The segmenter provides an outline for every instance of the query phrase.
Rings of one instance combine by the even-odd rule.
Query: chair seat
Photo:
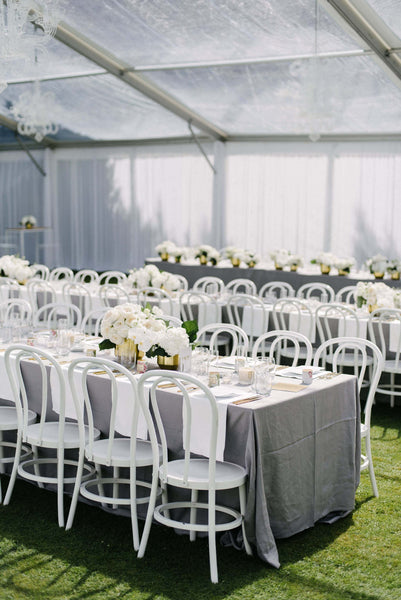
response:
[[[56,420],[55,422],[48,422],[44,423],[43,428],[42,435],[40,435],[40,423],[36,423],[27,427],[26,442],[32,445],[50,448],[58,448],[59,424]],[[64,448],[78,448],[80,444],[79,441],[79,434],[78,425],[75,423],[66,422],[64,429]],[[100,437],[100,431],[95,428],[94,438],[97,439]],[[85,440],[88,441],[88,436],[89,430],[85,425]]]
[[[288,348],[284,348],[280,350],[280,355],[287,358],[294,358],[295,354],[295,347],[292,347]],[[299,352],[299,359],[303,359],[306,360],[307,356],[307,348],[300,347]]]
[[[18,422],[17,411],[15,407],[3,406],[0,409],[0,430],[4,431],[9,430],[14,430],[18,429]],[[28,412],[28,424],[34,423],[37,417],[36,413],[30,410]]]
[[[338,356],[337,361],[337,365],[340,365],[350,367],[354,366],[355,362],[355,356],[353,351],[346,352]],[[356,363],[358,367],[362,366],[362,358],[359,353],[356,358]],[[366,360],[367,367],[373,364],[373,357],[368,356]],[[326,362],[333,363],[333,354],[329,354],[325,358]]]
[[[94,442],[92,454],[86,453],[88,459],[98,464],[109,464],[120,467],[130,467],[130,450],[131,442],[130,438],[115,438],[113,444],[110,462],[107,458],[109,439],[102,439]],[[136,466],[147,466],[152,464],[153,460],[151,442],[142,440],[137,440],[136,447]],[[162,453],[161,447],[159,445],[159,459],[161,459]]]
[[[384,364],[383,372],[396,373],[401,373],[401,361],[390,360],[386,360]]]
[[[183,483],[183,476],[185,464],[185,460],[178,460],[169,462],[167,466],[167,474],[166,483],[179,487],[203,490],[208,489],[209,481],[209,461],[206,459],[191,459],[189,468],[188,483]],[[215,487],[219,490],[237,487],[245,483],[247,476],[246,470],[242,466],[227,462],[216,462]],[[163,477],[162,467],[159,471],[160,478]]]

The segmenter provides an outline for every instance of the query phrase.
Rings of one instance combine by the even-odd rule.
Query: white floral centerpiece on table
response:
[[[168,368],[178,368],[178,356],[187,351],[195,341],[198,329],[196,321],[184,321],[181,327],[172,327],[163,317],[162,311],[157,307],[148,307],[144,308],[137,304],[128,303],[113,307],[106,312],[101,322],[101,334],[104,339],[99,345],[99,349],[117,348],[117,355],[123,346],[129,347],[134,354],[142,353],[149,357],[157,357],[161,367],[166,365],[166,358],[174,358],[173,364],[167,364]]]
[[[37,222],[36,218],[32,215],[26,215],[21,218],[21,219],[19,224],[23,227],[29,229],[37,226]]]
[[[161,271],[154,265],[146,265],[145,267],[138,269],[130,270],[128,276],[128,281],[133,287],[138,289],[146,287],[152,287],[162,289],[168,292],[178,291],[180,288],[180,280],[174,275],[165,271]]]
[[[287,249],[277,249],[271,252],[270,251],[270,256],[273,261],[274,261],[276,270],[281,270],[286,266],[288,265],[288,261],[290,253]]]
[[[29,261],[18,257],[14,255],[3,255],[0,259],[0,275],[15,279],[18,283],[23,284],[29,279],[33,277],[35,273],[35,268],[29,265]]]
[[[394,291],[394,289],[383,283],[362,282],[358,282],[354,295],[358,309],[362,307],[366,304],[370,313],[377,308],[395,308],[394,299],[395,293],[400,293]]]
[[[400,278],[401,268],[401,261],[397,259],[393,259],[395,260],[390,260],[388,265],[387,268],[387,272],[389,272],[392,279],[397,280],[401,279]]]
[[[260,256],[255,252],[251,250],[244,250],[244,257],[243,259],[247,266],[251,268],[255,267],[260,261]]]
[[[167,261],[169,257],[174,251],[176,247],[176,245],[173,241],[166,240],[156,246],[155,249],[158,254],[163,261]]]
[[[378,254],[368,259],[367,259],[365,264],[371,273],[378,279],[382,279],[389,265],[389,261],[388,258],[380,254]]]
[[[292,271],[296,271],[298,268],[303,266],[304,262],[303,263],[303,258],[302,256],[298,254],[294,254],[290,253],[288,257],[288,259],[287,263],[290,267],[291,272]]]
[[[323,274],[329,274],[332,266],[336,263],[337,257],[333,253],[329,252],[319,252],[315,258],[311,260],[311,264],[320,264],[321,272]]]
[[[175,258],[175,263],[180,263],[182,259],[188,258],[189,250],[187,247],[182,247],[176,246],[172,251],[171,249],[170,255]]]
[[[346,257],[342,258],[336,258],[336,259],[333,265],[338,270],[338,274],[343,276],[349,274],[351,269],[355,264],[355,259],[352,257]]]
[[[215,266],[220,258],[220,252],[215,248],[209,245],[204,244],[197,246],[195,254],[195,258],[199,258],[201,264],[206,264],[210,261]]]

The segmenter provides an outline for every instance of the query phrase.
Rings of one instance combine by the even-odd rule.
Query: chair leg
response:
[[[36,462],[39,459],[38,450],[37,446],[32,446],[32,450],[33,458]],[[34,472],[37,477],[41,476],[40,475],[40,471],[39,466],[35,461],[34,465]],[[39,481],[38,482],[38,487],[42,489],[44,488],[44,486],[43,482]]]
[[[5,471],[5,466],[3,462],[2,463],[2,459],[4,456],[3,448],[2,444],[3,438],[3,433],[4,432],[0,431],[0,474],[3,474]],[[1,501],[1,495],[0,497],[0,503]]]
[[[394,392],[395,386],[395,375],[396,374],[392,373],[390,375],[390,381],[391,391]],[[393,408],[395,403],[395,397],[393,393],[392,394],[390,398],[390,404],[391,408]]]
[[[136,470],[135,465],[131,467],[130,474],[130,502],[131,524],[133,540],[133,546],[136,551],[139,549],[139,536],[138,523],[137,510],[136,487]]]
[[[366,456],[368,460],[368,466],[369,474],[371,482],[372,490],[375,497],[379,497],[379,494],[376,481],[374,470],[372,457],[371,450],[370,436],[368,431],[365,440],[366,452]]]
[[[58,521],[59,527],[64,527],[64,496],[64,448],[58,450],[57,455],[57,497],[58,517]]]
[[[82,477],[84,462],[84,449],[80,447],[79,453],[77,471],[76,476],[73,493],[66,525],[66,530],[69,530],[72,526],[76,510],[79,493]]]
[[[114,484],[113,482],[113,498],[117,498],[118,496],[119,488],[119,484],[115,482]],[[114,467],[113,470],[113,478],[116,479],[119,477],[119,467]],[[117,509],[118,505],[119,504],[113,504],[112,507],[115,511]]]
[[[197,514],[197,510],[195,507],[191,507],[190,512],[190,523],[191,525],[196,523]],[[193,489],[191,493],[191,503],[196,503],[198,499],[198,490],[194,489]],[[190,541],[192,542],[196,540],[196,531],[194,530],[190,530]]]
[[[149,498],[148,507],[146,516],[145,523],[139,548],[137,558],[143,558],[146,548],[152,522],[157,495],[158,479],[158,469],[154,467],[153,470],[152,477],[151,490]],[[167,498],[165,491],[163,489],[163,504],[165,498]]]
[[[22,436],[21,432],[18,432],[17,435],[16,448],[15,452],[13,465],[12,470],[9,481],[6,494],[4,500],[4,505],[8,505],[10,501],[14,486],[17,474],[18,467],[20,460],[22,444]]]
[[[210,576],[212,583],[218,583],[217,557],[216,550],[216,535],[215,522],[216,518],[215,499],[215,490],[209,491],[208,504],[208,534],[209,554],[210,572]]]
[[[252,550],[247,538],[245,528],[245,523],[246,501],[246,495],[245,484],[239,487],[240,510],[242,517],[242,531],[245,549],[248,555],[252,555]]]
[[[95,466],[96,474],[97,478],[100,483],[98,483],[98,495],[104,497],[104,487],[102,482],[101,484],[102,473],[101,469],[101,465],[96,463]],[[103,508],[107,507],[107,503],[100,503]]]

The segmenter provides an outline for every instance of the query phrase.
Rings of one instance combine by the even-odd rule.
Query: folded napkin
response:
[[[309,339],[312,344],[315,342],[316,334],[316,328],[315,317],[309,313],[305,313],[291,312],[289,316],[289,330],[298,332],[304,335]]]
[[[347,317],[344,319],[340,319],[338,326],[338,337],[358,337],[366,339],[367,335],[367,319],[359,319],[359,337],[358,332],[357,321],[352,317]]]
[[[272,390],[282,391],[289,392],[297,392],[303,390],[305,390],[306,386],[305,385],[288,383],[282,382],[284,383],[274,383],[272,386]]]
[[[389,328],[389,352],[395,352],[400,351],[400,337],[401,333],[400,328],[401,324],[399,320],[397,320],[388,322]]]
[[[269,312],[260,306],[253,307],[246,305],[243,310],[242,327],[247,334],[252,336],[257,337],[268,331]]]

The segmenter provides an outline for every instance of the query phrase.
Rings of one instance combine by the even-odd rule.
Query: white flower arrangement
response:
[[[31,266],[29,266],[29,261],[18,257],[14,255],[3,255],[0,259],[0,274],[7,277],[14,279],[21,284],[25,283],[27,280],[33,277],[35,273],[35,269]]]
[[[355,265],[355,259],[352,257],[348,257],[340,258],[338,256],[333,264],[333,266],[339,270],[344,271],[349,273],[351,268]]]
[[[249,250],[244,250],[244,257],[243,259],[245,263],[249,266],[254,266],[258,263],[260,262],[260,257],[256,252]]]
[[[171,250],[170,255],[180,260],[183,258],[187,258],[188,254],[188,248],[186,247],[182,247],[176,246]]]
[[[387,270],[390,274],[391,273],[401,272],[401,261],[397,259],[393,259],[395,260],[390,260],[388,266],[387,265]]]
[[[29,228],[36,227],[37,223],[37,222],[36,218],[32,215],[26,215],[22,217],[19,224],[24,227],[27,228]]]
[[[366,260],[366,265],[368,269],[369,269],[371,273],[385,273],[389,265],[389,261],[388,258],[382,255],[378,254]]]
[[[220,252],[215,248],[209,245],[203,244],[196,247],[195,252],[195,258],[203,258],[206,262],[211,261],[215,266],[220,258]]]
[[[277,267],[282,268],[288,265],[288,261],[290,253],[287,249],[277,249],[269,253],[271,258],[274,262],[276,266]]]
[[[361,308],[365,303],[368,307],[387,308],[394,308],[395,304],[395,294],[399,294],[399,292],[395,292],[393,288],[383,283],[362,282],[358,282],[354,295],[358,308]]]
[[[242,251],[241,250],[241,249],[237,247],[232,246],[228,246],[224,248],[222,252],[225,257],[229,259],[235,258],[234,257],[234,255]]]
[[[154,265],[147,265],[144,267],[139,269],[129,270],[128,281],[136,288],[153,287],[165,290],[169,292],[173,292],[180,289],[180,283],[177,277],[174,275],[165,271],[161,271]]]
[[[194,321],[188,321],[183,323],[182,327],[172,327],[164,320],[162,311],[158,307],[144,308],[137,304],[128,303],[113,307],[106,312],[101,322],[101,334],[104,339],[99,345],[101,349],[110,348],[123,343],[129,339],[138,345],[138,350],[144,352],[148,357],[157,356],[173,356],[184,352],[196,338],[197,326]]]
[[[333,253],[329,252],[321,252],[317,254],[316,258],[312,259],[311,262],[313,264],[320,264],[324,265],[328,267],[334,266],[334,265],[337,260],[337,258]]]
[[[156,252],[161,256],[163,254],[167,254],[169,255],[173,253],[176,247],[176,245],[173,241],[166,240],[159,244],[155,247]]]
[[[297,254],[289,254],[288,259],[288,263],[286,263],[290,266],[302,267],[304,264],[303,258],[301,255]]]

